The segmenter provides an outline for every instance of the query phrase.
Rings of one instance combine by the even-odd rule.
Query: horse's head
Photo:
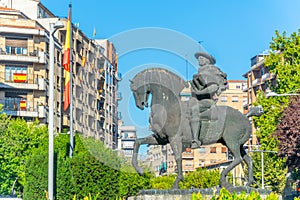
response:
[[[150,91],[148,91],[146,86],[144,85],[139,87],[135,85],[133,81],[129,81],[131,82],[130,87],[133,93],[136,105],[139,109],[143,110],[145,108],[143,107],[148,107],[148,98]]]

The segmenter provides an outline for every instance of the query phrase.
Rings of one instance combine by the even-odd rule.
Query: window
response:
[[[216,153],[216,147],[210,147],[210,153]]]
[[[205,153],[206,151],[205,147],[200,147],[199,149],[199,153]]]
[[[56,51],[56,61],[60,66],[61,62],[60,59],[61,61],[61,56],[60,51]]]
[[[192,153],[192,149],[190,148],[186,148],[185,153]]]
[[[6,53],[9,54],[20,54],[27,55],[27,38],[6,38],[5,44],[6,48]]]
[[[236,85],[236,89],[240,89],[242,87],[240,85]]]
[[[261,76],[265,74],[265,68],[262,68],[261,71]]]
[[[237,96],[232,96],[232,102],[239,102],[239,97]]]
[[[25,66],[11,66],[7,65],[6,67],[5,65],[5,81],[10,82],[27,82],[27,67]]]
[[[228,101],[228,97],[226,96],[221,96],[220,100],[221,98],[221,102],[227,102]]]
[[[223,153],[227,153],[227,148],[226,147],[222,147],[221,152]]]

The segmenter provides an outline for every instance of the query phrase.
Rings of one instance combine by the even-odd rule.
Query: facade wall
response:
[[[4,105],[4,111],[8,114],[14,117],[23,117],[28,121],[33,121],[37,119],[42,123],[47,123],[48,93],[48,76],[49,68],[47,63],[49,62],[49,32],[41,26],[34,20],[26,18],[23,14],[16,10],[10,9],[0,9],[1,14],[0,25],[1,32],[0,35],[0,85],[1,91],[0,98],[0,103]],[[55,53],[56,57],[54,65],[55,69],[55,98],[54,107],[55,111],[54,130],[60,132],[62,128],[61,121],[61,106],[62,100],[60,83],[62,79],[61,61],[61,45],[56,40],[55,45]]]
[[[254,102],[256,102],[257,95],[258,91],[262,91],[266,93],[270,92],[270,87],[275,86],[276,82],[275,75],[271,74],[268,69],[264,64],[265,60],[265,57],[269,55],[267,54],[269,53],[262,53],[257,55],[251,58],[251,67],[250,71],[249,71],[243,75],[247,80],[247,84],[244,85],[243,90],[243,91],[247,93],[247,103],[243,105],[245,106],[243,108],[245,113],[247,113],[252,106]],[[253,145],[257,145],[258,143],[257,136],[256,138],[255,131],[256,131],[253,122],[252,125],[252,136],[248,143],[248,145],[252,146]]]
[[[25,118],[28,122],[37,118],[43,123],[47,123],[48,90],[49,52],[49,23],[53,23],[59,20],[63,21],[66,27],[55,32],[55,45],[54,96],[54,123],[56,132],[60,132],[68,130],[70,125],[70,109],[63,111],[64,71],[62,64],[62,57],[65,38],[67,19],[65,18],[59,19],[37,0],[0,0],[0,5],[5,5],[0,14],[0,46],[1,50],[0,59],[0,86],[6,90],[0,92],[0,103],[7,104],[6,102],[17,96],[17,104],[20,104],[18,99],[26,99],[26,105],[30,111],[24,114],[24,111],[10,111],[6,113],[16,116],[32,115]],[[100,44],[98,41],[89,39],[82,31],[72,24],[72,58],[73,74],[72,78],[73,82],[72,92],[73,98],[73,123],[74,131],[99,140],[103,141],[106,146],[113,149],[117,148],[118,112],[117,100],[118,94],[118,81],[120,81],[118,70],[118,59],[116,51],[113,44],[107,40]],[[6,48],[9,35],[16,35],[24,40],[26,37],[26,55],[19,56],[11,55],[5,52]],[[17,65],[26,68],[26,83],[16,84],[11,78],[9,83],[5,80],[7,63]],[[10,89],[6,86],[11,85]],[[24,45],[19,42],[19,45]]]

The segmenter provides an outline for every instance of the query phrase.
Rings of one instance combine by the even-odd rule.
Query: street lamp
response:
[[[264,189],[264,154],[263,154],[264,152],[271,153],[279,153],[275,151],[259,150],[251,150],[254,152],[260,152],[261,154],[261,161],[262,169],[261,167],[262,177],[262,189]],[[271,91],[266,94],[266,98],[272,97],[283,96],[296,96],[300,95],[300,93],[288,93],[278,94],[275,92]],[[297,90],[299,90],[298,88]]]
[[[60,21],[55,22],[57,23],[51,23],[49,24],[50,28],[50,34],[49,55],[50,59],[49,57],[50,62],[49,69],[49,113],[48,132],[49,136],[48,159],[48,198],[49,200],[53,200],[54,198],[54,130],[54,104],[54,54],[54,35],[55,31],[59,29],[64,27],[64,24]]]
[[[278,153],[277,151],[265,150],[249,150],[249,152],[260,152],[261,154],[261,181],[262,189],[265,189],[264,178],[264,153]],[[260,147],[259,145],[258,147]]]
[[[275,92],[272,91],[266,94],[266,98],[270,97],[279,96],[296,96],[300,95],[299,93],[290,93],[278,94]]]

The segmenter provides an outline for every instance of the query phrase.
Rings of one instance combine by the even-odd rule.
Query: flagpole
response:
[[[71,0],[69,5],[70,13],[70,25],[71,23],[70,30],[70,157],[71,159],[73,155],[74,145],[73,128],[73,92],[73,67],[72,56],[73,52],[72,49],[73,45],[72,28],[72,2]]]

